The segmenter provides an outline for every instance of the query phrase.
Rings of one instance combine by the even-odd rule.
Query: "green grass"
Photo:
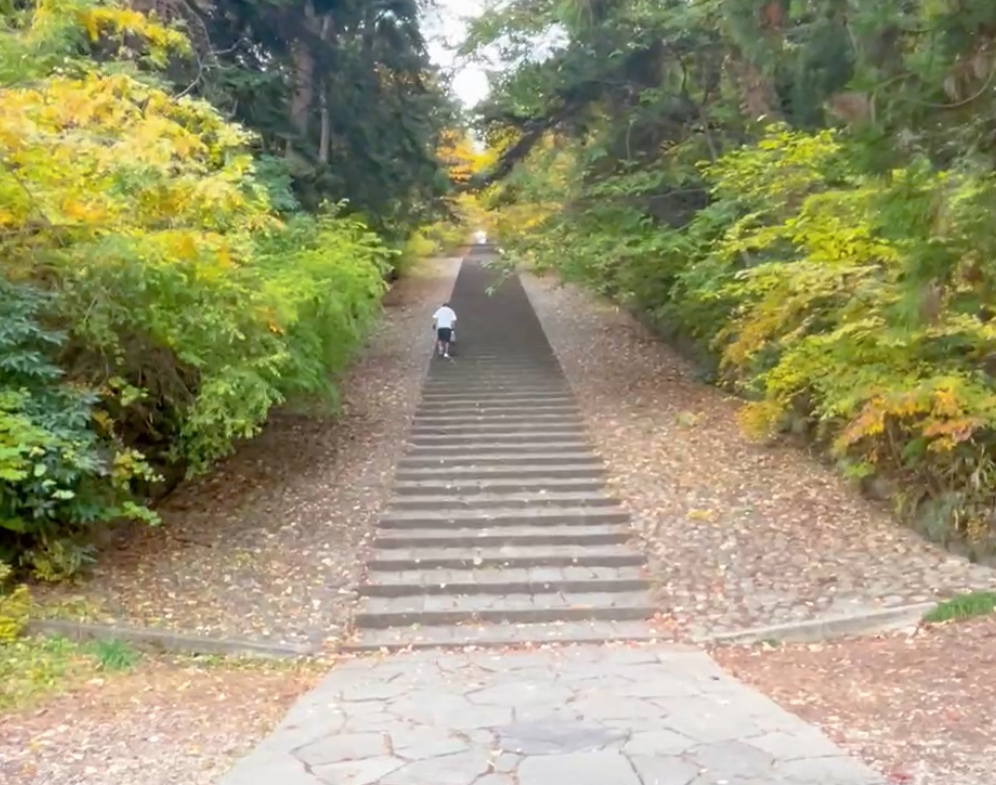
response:
[[[952,621],[960,621],[992,614],[996,609],[996,592],[980,591],[958,595],[940,604],[933,610],[924,616],[924,622],[934,624]]]
[[[69,689],[101,674],[130,670],[139,662],[141,656],[123,641],[105,640],[82,644],[60,637],[24,637],[0,647],[0,712],[7,712],[31,707],[42,699]]]
[[[128,643],[117,639],[103,639],[92,642],[87,648],[88,652],[93,656],[102,671],[122,671],[131,669],[140,661],[141,657]]]
[[[8,711],[29,706],[39,698],[58,690],[65,685],[73,682],[87,671],[85,655],[78,645],[64,638],[25,638],[0,646],[0,711]]]

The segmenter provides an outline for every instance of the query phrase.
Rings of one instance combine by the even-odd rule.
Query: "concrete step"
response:
[[[450,477],[443,479],[396,480],[393,491],[396,497],[436,495],[441,494],[467,496],[475,494],[509,493],[566,492],[597,492],[604,488],[604,481],[598,477],[546,477],[541,475],[515,478],[464,478]]]
[[[555,545],[539,546],[509,546],[460,549],[444,548],[418,548],[377,550],[368,565],[371,571],[397,571],[440,568],[451,569],[467,569],[485,567],[509,567],[518,568],[572,566],[593,567],[638,566],[646,564],[645,557],[625,544],[594,546]]]
[[[562,393],[571,392],[565,380],[553,379],[549,380],[535,379],[537,380],[501,381],[494,379],[469,378],[465,379],[449,379],[444,382],[427,384],[422,391],[422,396],[459,394],[466,395],[508,393],[519,393],[538,392],[542,393],[557,392]]]
[[[354,617],[355,627],[380,629],[417,624],[422,625],[451,625],[469,622],[512,623],[547,623],[588,620],[622,621],[648,619],[656,612],[646,592],[623,592],[514,594],[434,595],[399,597],[367,597]]]
[[[449,512],[453,510],[475,509],[483,511],[489,509],[532,509],[542,507],[559,507],[563,508],[586,507],[619,507],[619,501],[599,492],[518,492],[500,493],[490,492],[459,494],[444,494],[413,497],[394,497],[389,506],[394,510],[428,510],[440,512]]]
[[[546,430],[494,433],[489,432],[440,434],[426,433],[410,433],[407,439],[408,444],[416,446],[444,447],[448,446],[485,445],[496,446],[501,445],[514,446],[526,444],[536,445],[568,442],[573,441],[584,441],[585,428]]]
[[[559,363],[549,358],[544,358],[503,363],[479,361],[468,355],[457,362],[446,364],[438,364],[430,369],[429,379],[436,380],[459,376],[494,376],[562,375],[563,371]]]
[[[422,388],[424,392],[436,387],[446,388],[456,384],[481,387],[489,386],[511,388],[519,386],[546,385],[563,385],[567,383],[566,377],[560,368],[552,366],[542,370],[472,369],[460,369],[453,367],[447,368],[445,373],[429,373]]]
[[[572,399],[564,401],[535,401],[526,406],[503,403],[505,402],[488,403],[475,400],[468,403],[420,403],[414,413],[414,417],[431,416],[501,416],[505,415],[522,416],[527,414],[533,416],[547,415],[580,414],[580,410]]]
[[[478,340],[474,354],[468,357],[468,361],[484,363],[506,363],[552,361],[556,361],[556,356],[549,344],[540,342],[527,347],[519,346],[503,347],[502,351],[495,351]]]
[[[549,346],[541,342],[529,346],[503,347],[501,351],[497,351],[482,340],[483,336],[477,336],[475,352],[465,358],[468,363],[485,364],[500,364],[545,363],[555,362],[557,359],[555,354]]]
[[[450,395],[441,395],[436,398],[423,399],[417,411],[423,412],[430,410],[451,412],[472,409],[511,409],[517,411],[538,411],[553,407],[572,407],[576,405],[572,395],[559,392],[546,395],[528,395],[524,394],[483,396],[461,393]]]
[[[425,414],[415,414],[412,421],[412,427],[421,427],[440,426],[451,427],[468,425],[485,424],[515,428],[552,424],[575,424],[584,422],[583,418],[577,411],[549,412],[533,412],[522,410],[515,410],[498,413],[478,412],[450,412],[442,411]]]
[[[383,630],[360,630],[354,639],[343,646],[344,651],[360,653],[364,652],[471,647],[484,649],[520,646],[527,648],[534,646],[617,643],[649,643],[666,638],[643,621],[614,622],[598,621],[579,621],[548,624],[475,624],[398,628]]]
[[[449,373],[436,375],[430,374],[426,379],[421,391],[430,393],[434,388],[449,389],[457,385],[468,387],[508,389],[527,387],[565,386],[567,382],[566,377],[559,368],[551,368],[545,371],[516,372],[508,371],[471,371],[459,372],[454,369]]]
[[[422,421],[432,422],[439,421],[444,422],[465,421],[470,422],[483,420],[514,421],[518,420],[532,422],[539,420],[556,420],[560,418],[574,418],[583,422],[585,418],[582,412],[573,406],[539,407],[535,406],[521,407],[496,407],[465,406],[455,407],[444,405],[436,408],[427,408],[421,407],[412,414],[413,422]]]
[[[430,372],[426,380],[426,385],[447,384],[456,379],[464,380],[473,383],[487,382],[508,385],[539,380],[545,382],[550,380],[561,383],[566,379],[560,366],[552,365],[529,367],[474,367],[455,362],[447,367],[441,367]]]
[[[555,387],[529,388],[521,387],[502,389],[491,387],[476,389],[463,386],[453,386],[439,391],[424,392],[420,400],[424,404],[451,404],[512,405],[525,409],[536,403],[555,401],[559,403],[573,403],[573,393],[565,387]]]
[[[519,430],[537,427],[553,427],[559,425],[572,427],[584,424],[583,416],[575,411],[549,413],[543,412],[534,412],[526,409],[498,414],[478,412],[462,412],[454,413],[443,411],[426,414],[413,414],[412,427],[420,427],[451,428],[485,426],[492,428],[506,428]]]
[[[403,529],[385,528],[379,530],[373,545],[380,550],[431,547],[471,548],[478,547],[567,545],[583,546],[626,543],[634,538],[634,531],[627,524],[590,524],[573,526],[568,525],[540,527],[525,525],[514,526],[482,527]]]
[[[407,444],[402,460],[413,459],[427,459],[435,461],[442,459],[460,460],[485,454],[504,453],[516,453],[518,457],[524,459],[546,454],[591,454],[591,444],[586,440],[574,438],[569,440],[563,439],[557,441],[534,443],[496,444],[489,440],[446,445],[432,444]]]
[[[410,482],[437,479],[461,482],[468,480],[486,480],[526,478],[603,478],[606,471],[599,460],[587,463],[575,462],[555,464],[528,463],[515,465],[471,465],[435,467],[409,467],[399,468],[395,474],[395,482]]]
[[[425,423],[417,420],[411,424],[409,436],[458,435],[474,434],[489,435],[503,435],[516,436],[537,433],[574,434],[586,432],[586,425],[577,418],[553,421],[522,422],[515,424],[498,421],[479,420],[475,422],[451,423]]]
[[[509,386],[536,381],[566,383],[566,376],[559,365],[541,365],[512,367],[512,366],[481,365],[477,366],[461,363],[444,368],[431,369],[425,380],[427,384],[445,385],[459,381],[467,383],[487,382]]]
[[[379,524],[380,528],[448,528],[452,526],[505,525],[527,525],[539,527],[553,525],[583,525],[607,523],[625,523],[630,521],[628,512],[618,507],[553,507],[527,510],[511,508],[428,510],[390,510],[382,516]]]
[[[552,441],[561,440],[566,441],[577,440],[587,433],[587,429],[581,424],[572,426],[553,426],[544,428],[500,429],[482,429],[477,426],[470,426],[454,432],[443,431],[439,432],[432,431],[422,432],[418,429],[414,429],[408,433],[408,441],[422,443],[430,445],[435,444],[445,445],[450,443],[457,444],[479,440],[487,440],[491,443],[499,443],[518,444],[528,440],[530,436]]]
[[[641,567],[541,567],[528,569],[506,568],[464,570],[440,569],[369,573],[364,584],[359,587],[359,595],[385,597],[419,595],[448,594],[468,595],[481,593],[502,594],[537,593],[554,591],[575,593],[640,591],[649,589],[651,584]]]
[[[513,471],[525,466],[537,466],[550,467],[564,465],[583,465],[603,467],[603,461],[586,449],[560,452],[534,451],[506,451],[498,450],[482,452],[465,452],[458,454],[436,456],[432,455],[414,456],[410,455],[401,458],[398,463],[398,471],[412,471],[423,468],[430,468],[440,470],[490,468]]]
[[[445,403],[464,401],[471,404],[510,405],[513,401],[517,403],[548,402],[556,401],[570,403],[574,403],[573,394],[567,386],[543,387],[535,389],[518,386],[510,388],[501,388],[490,386],[482,389],[474,389],[449,387],[435,391],[423,392],[421,399],[422,404]]]

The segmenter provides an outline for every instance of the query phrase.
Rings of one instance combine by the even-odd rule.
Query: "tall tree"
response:
[[[180,90],[208,98],[231,117],[257,132],[259,151],[277,171],[284,168],[292,176],[297,197],[311,209],[324,200],[344,200],[383,231],[399,231],[432,217],[449,185],[435,157],[443,127],[452,125],[456,108],[445,84],[428,57],[420,26],[423,9],[416,0],[160,0],[160,13],[185,19],[198,49],[194,65],[177,64],[171,73]]]

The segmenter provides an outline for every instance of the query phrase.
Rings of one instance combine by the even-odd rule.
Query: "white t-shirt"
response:
[[[457,319],[455,312],[447,306],[443,306],[436,311],[433,318],[438,329],[448,329],[453,327]]]

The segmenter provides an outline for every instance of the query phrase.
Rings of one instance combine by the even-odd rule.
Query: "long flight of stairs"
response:
[[[629,543],[632,536],[627,515],[605,491],[602,461],[592,452],[570,389],[519,280],[515,276],[500,283],[499,275],[486,266],[490,250],[482,247],[463,263],[450,301],[457,314],[458,353],[451,361],[434,357],[396,477],[391,505],[380,521],[349,649],[360,650],[648,639],[654,636],[648,620],[653,614],[643,555]],[[427,312],[426,343],[431,342]]]

